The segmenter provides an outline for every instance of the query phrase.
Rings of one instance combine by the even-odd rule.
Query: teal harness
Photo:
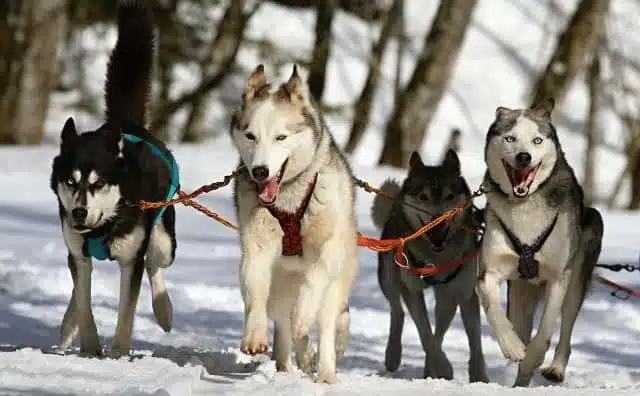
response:
[[[166,200],[171,200],[178,190],[179,186],[179,167],[173,155],[164,153],[162,150],[152,143],[138,136],[125,133],[120,134],[123,139],[134,144],[139,143],[145,143],[156,157],[158,157],[170,171],[170,185],[166,196]],[[86,241],[86,247],[89,256],[99,260],[104,260],[111,259],[105,242],[106,236],[89,237]],[[152,223],[152,227],[157,223],[166,209],[166,207],[161,207],[154,218]]]

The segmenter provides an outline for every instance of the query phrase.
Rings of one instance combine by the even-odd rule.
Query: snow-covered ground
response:
[[[338,385],[316,385],[300,374],[276,374],[274,365],[266,356],[251,358],[239,352],[243,308],[238,287],[239,248],[237,234],[189,208],[178,207],[178,252],[176,262],[166,273],[174,308],[174,329],[167,336],[153,321],[149,286],[144,280],[134,330],[136,358],[111,361],[42,353],[58,342],[58,328],[72,289],[53,193],[48,189],[50,166],[57,147],[47,145],[28,149],[0,148],[0,273],[0,345],[0,390],[0,395],[213,395],[372,395],[398,393],[409,395],[499,395],[547,393],[551,396],[574,395],[640,394],[640,299],[620,301],[610,296],[610,290],[595,283],[574,330],[573,351],[564,385],[541,389],[549,384],[537,376],[529,390],[510,390],[517,366],[505,362],[483,315],[483,343],[492,384],[467,384],[466,363],[468,355],[465,335],[457,316],[445,339],[445,350],[454,366],[456,378],[452,382],[420,379],[424,357],[414,325],[406,320],[403,362],[397,374],[384,373],[383,359],[388,327],[388,307],[377,285],[375,253],[360,249],[361,265],[351,304],[351,345],[339,370]],[[484,134],[496,106],[523,106],[533,71],[541,70],[553,46],[553,35],[563,27],[562,20],[547,13],[544,2],[533,0],[481,0],[457,63],[450,87],[438,110],[422,152],[429,163],[439,159],[451,126],[463,128],[462,167],[471,187],[477,186],[484,170],[483,153]],[[375,31],[353,18],[340,13],[333,30],[337,40],[330,60],[325,101],[333,105],[353,103],[366,76],[366,54]],[[237,161],[225,132],[227,111],[213,95],[210,124],[223,135],[200,146],[184,145],[172,147],[181,166],[182,186],[188,191],[227,175]],[[313,41],[313,13],[289,11],[266,3],[251,21],[248,36],[270,39],[301,57],[308,52]],[[376,185],[389,176],[402,177],[398,171],[373,167],[382,144],[381,131],[390,109],[394,64],[391,48],[384,61],[382,88],[377,97],[372,125],[361,149],[350,159],[358,176]],[[606,226],[602,261],[637,262],[640,213],[604,211]],[[118,269],[114,262],[95,262],[93,278],[93,304],[98,330],[107,344],[114,330],[117,309]],[[576,81],[564,107],[557,114],[560,136],[569,160],[581,176],[583,142],[580,129],[587,106],[584,85]],[[611,44],[637,59],[640,47],[634,39],[640,32],[638,3],[631,0],[615,0],[608,28],[621,39]],[[402,77],[409,77],[416,54],[435,10],[435,2],[407,0],[408,32],[415,40],[407,54]],[[598,150],[598,191],[601,196],[609,192],[624,162],[612,149]],[[97,121],[63,107],[71,98],[57,96],[47,124],[48,140],[55,140],[65,117],[74,114],[81,129],[95,127]],[[87,71],[95,93],[100,93],[106,59],[104,51],[112,42],[98,45]],[[234,219],[230,187],[203,197],[200,202]],[[358,192],[359,231],[376,237],[369,213],[372,195]],[[622,144],[621,126],[607,111],[603,118],[604,139],[613,146]],[[330,116],[329,121],[340,143],[345,143],[350,114]],[[603,274],[637,289],[640,285],[640,274]],[[243,48],[238,60],[248,71],[260,60],[255,52]],[[188,67],[176,71],[182,80],[175,94],[194,85]],[[569,16],[577,1],[556,2]],[[270,73],[283,77],[291,70],[287,67]],[[551,358],[556,336],[546,360]]]

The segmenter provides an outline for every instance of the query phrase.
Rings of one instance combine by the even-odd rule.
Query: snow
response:
[[[99,120],[68,107],[78,96],[56,94],[47,125],[48,144],[32,148],[0,148],[0,265],[0,378],[0,395],[343,395],[379,395],[397,392],[408,395],[530,395],[546,392],[549,396],[640,395],[640,300],[621,301],[610,296],[610,289],[595,283],[578,319],[572,340],[573,350],[564,384],[553,386],[537,375],[529,389],[510,389],[517,367],[504,359],[483,314],[483,346],[492,384],[468,384],[466,372],[467,340],[458,316],[444,339],[444,348],[455,369],[454,381],[421,379],[424,357],[414,324],[407,319],[403,338],[404,348],[402,365],[396,374],[385,373],[383,362],[388,326],[388,306],[377,285],[375,253],[360,248],[360,269],[351,302],[351,344],[339,369],[337,385],[316,385],[301,373],[279,374],[267,356],[249,357],[238,352],[243,320],[243,307],[238,286],[239,247],[237,234],[189,208],[177,207],[178,252],[175,264],[167,270],[167,284],[174,306],[174,327],[170,334],[163,333],[153,320],[149,284],[143,281],[134,330],[134,357],[117,360],[83,358],[76,353],[60,356],[51,347],[58,342],[59,325],[72,289],[53,193],[48,189],[50,168],[60,128],[65,118],[72,114],[81,128],[94,128]],[[439,107],[422,150],[427,162],[438,162],[451,127],[463,129],[462,170],[472,188],[478,185],[484,171],[483,150],[484,134],[497,106],[524,106],[533,73],[540,70],[551,52],[555,35],[563,26],[565,18],[551,17],[541,1],[480,0],[448,90]],[[211,124],[219,136],[200,145],[171,145],[180,166],[183,189],[189,191],[229,174],[236,158],[226,133],[227,98],[238,100],[241,81],[237,77],[222,91],[212,95]],[[337,41],[330,58],[325,102],[333,106],[353,103],[365,79],[368,47],[378,31],[348,15],[340,14],[333,29]],[[295,12],[265,3],[251,21],[247,35],[254,39],[270,39],[299,59],[309,54],[313,40],[313,12]],[[382,85],[376,99],[372,124],[358,152],[350,158],[357,176],[375,185],[390,176],[402,178],[403,172],[374,165],[381,147],[384,122],[391,109],[395,61],[393,44],[384,59]],[[602,262],[637,262],[640,213],[602,210],[606,222]],[[115,262],[95,262],[93,273],[93,308],[99,333],[107,345],[114,331],[117,312],[119,273]],[[576,81],[556,119],[563,148],[580,178],[582,172],[582,122],[587,106],[584,83]],[[403,81],[408,78],[436,8],[435,2],[407,1],[407,28],[412,41],[403,59]],[[640,33],[635,1],[619,0],[612,3],[612,29],[627,32],[616,46],[630,57],[640,49],[631,32]],[[112,29],[105,34],[82,34],[83,42],[95,45],[86,72],[90,91],[100,96],[107,50],[115,39]],[[597,159],[598,195],[607,196],[625,162],[616,150],[600,148]],[[234,220],[230,187],[202,197],[199,202]],[[373,236],[378,235],[368,214],[373,196],[359,190],[357,205],[360,232]],[[351,115],[348,111],[327,116],[338,142],[345,143]],[[619,121],[607,110],[605,141],[620,148],[624,137]],[[186,65],[175,70],[180,82],[171,94],[178,95],[194,86],[193,70]],[[238,62],[247,73],[261,60],[256,50],[242,47]],[[602,274],[627,286],[640,288],[640,279],[635,274]],[[573,13],[577,0],[556,2],[567,16]],[[291,70],[288,63],[268,73],[284,79]],[[557,338],[555,334],[546,362],[550,361]],[[426,292],[428,305],[433,314],[433,296]]]

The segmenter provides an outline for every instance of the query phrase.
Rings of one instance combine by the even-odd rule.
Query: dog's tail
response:
[[[154,51],[154,27],[150,11],[142,5],[140,1],[132,0],[120,0],[118,7],[118,38],[115,47],[112,51],[108,62],[105,89],[106,113],[107,122],[117,125],[123,122],[129,122],[142,127],[146,127],[146,107],[150,93]]]
[[[377,194],[373,201],[371,212],[373,221],[375,226],[380,229],[383,229],[389,218],[393,205],[393,201],[386,197]],[[401,187],[395,179],[388,179],[379,187],[382,191],[391,195],[396,196],[400,193]]]

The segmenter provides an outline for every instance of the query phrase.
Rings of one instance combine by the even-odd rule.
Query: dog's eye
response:
[[[533,139],[533,143],[537,145],[542,143],[543,141],[543,139],[539,137],[537,137]]]
[[[287,137],[287,135],[279,135],[275,137],[276,141],[282,141],[286,139]]]
[[[446,195],[445,198],[446,201],[450,201],[454,199],[454,194],[450,193]]]
[[[65,181],[66,185],[70,186],[74,186],[76,184],[74,179],[70,177],[71,178],[66,179]]]
[[[516,140],[514,136],[512,136],[508,135],[510,136],[505,136],[505,141],[510,143],[515,141]]]
[[[256,138],[254,134],[250,133],[246,133],[245,135],[248,140],[254,141]]]
[[[423,201],[428,201],[428,196],[424,193],[420,193],[418,196],[419,199]]]
[[[94,184],[93,182],[93,187],[97,189],[100,189],[105,186],[105,181],[102,179],[98,179]]]

